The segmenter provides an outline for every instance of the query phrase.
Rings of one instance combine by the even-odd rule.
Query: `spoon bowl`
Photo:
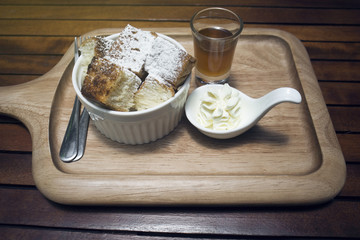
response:
[[[187,100],[185,107],[185,112],[188,119],[200,132],[210,137],[220,139],[226,139],[235,137],[245,132],[254,126],[267,112],[280,103],[287,102],[299,104],[302,99],[300,93],[296,90],[292,88],[286,87],[276,89],[257,99],[250,97],[235,88],[231,88],[239,92],[240,100],[240,123],[234,128],[226,130],[216,130],[209,128],[207,128],[200,124],[197,119],[202,99],[206,96],[207,92],[212,91],[219,91],[224,86],[219,84],[209,84],[196,88],[190,95]]]

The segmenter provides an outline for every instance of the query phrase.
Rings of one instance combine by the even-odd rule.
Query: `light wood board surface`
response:
[[[92,123],[90,125],[85,156],[78,162],[67,164],[61,162],[58,156],[61,143],[71,111],[75,95],[71,81],[71,73],[73,65],[73,45],[67,52],[58,64],[49,72],[36,80],[20,85],[0,88],[0,112],[16,117],[25,123],[31,133],[33,144],[33,175],[38,189],[48,198],[58,203],[86,205],[151,204],[308,204],[321,202],[333,198],[341,189],[344,183],[346,174],[344,159],[316,78],[304,47],[299,40],[286,32],[272,29],[249,29],[244,30],[238,43],[229,84],[250,96],[257,98],[278,87],[294,87],[301,93],[303,100],[300,105],[285,103],[274,108],[252,129],[239,137],[227,140],[215,140],[200,134],[184,117],[178,127],[166,137],[150,144],[130,146],[111,141],[99,133]],[[191,31],[185,28],[167,29],[152,29],[167,35],[178,41],[193,55]],[[113,34],[122,29],[103,29],[92,32],[86,35]],[[195,84],[193,80],[191,92]]]

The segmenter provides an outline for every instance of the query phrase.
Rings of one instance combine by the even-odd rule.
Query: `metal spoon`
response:
[[[85,148],[87,136],[88,127],[89,123],[89,114],[85,108],[84,108],[80,118],[80,111],[81,103],[76,95],[72,112],[65,134],[60,150],[60,159],[64,162],[70,162],[77,161],[82,158]],[[79,47],[78,42],[75,36],[74,49],[74,61],[76,62],[79,57]],[[82,40],[80,35],[79,39],[81,45]]]

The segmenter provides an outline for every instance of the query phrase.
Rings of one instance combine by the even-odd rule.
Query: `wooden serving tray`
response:
[[[245,29],[240,38],[236,51],[229,84],[247,94],[256,98],[278,87],[293,87],[301,93],[303,100],[300,105],[285,103],[274,108],[253,128],[244,134],[233,139],[225,140],[217,140],[204,136],[193,127],[184,116],[178,127],[167,136],[153,143],[132,146],[111,141],[102,135],[91,122],[90,126],[85,156],[80,161],[66,164],[59,160],[59,150],[71,111],[75,95],[71,81],[71,74],[73,66],[73,44],[58,64],[49,72],[36,80],[19,85],[0,88],[0,112],[16,117],[26,125],[31,133],[33,144],[33,174],[37,188],[48,198],[61,204],[98,205],[214,204],[309,204],[322,202],[333,198],[341,189],[344,183],[346,174],[344,159],[316,78],[305,48],[298,39],[288,33],[272,29]],[[170,36],[180,43],[193,55],[192,35],[189,29],[150,29]],[[122,29],[101,29],[85,35],[107,35],[119,32]],[[195,86],[193,78],[190,93]]]

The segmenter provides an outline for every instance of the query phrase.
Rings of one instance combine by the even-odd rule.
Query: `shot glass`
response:
[[[190,22],[194,43],[194,53],[197,60],[195,68],[197,86],[206,84],[215,83],[222,84],[227,82],[228,80],[235,50],[238,39],[243,28],[243,21],[238,15],[227,9],[215,7],[201,10],[192,17]]]

